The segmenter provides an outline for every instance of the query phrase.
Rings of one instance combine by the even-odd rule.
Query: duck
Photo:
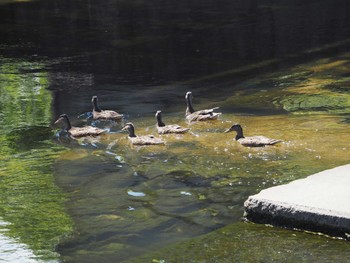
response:
[[[135,133],[135,128],[133,124],[134,123],[129,122],[125,124],[125,125],[122,129],[122,130],[126,130],[129,132],[129,136],[128,137],[132,144],[135,145],[156,145],[165,144],[165,143],[162,139],[154,137],[153,135],[137,136]]]
[[[95,136],[97,136],[107,131],[105,130],[90,126],[78,127],[73,127],[71,124],[67,114],[61,114],[57,120],[56,119],[55,124],[59,123],[60,122],[64,123],[65,127],[64,128],[71,136],[76,137]]]
[[[282,140],[276,139],[271,139],[264,136],[260,136],[244,137],[243,132],[241,125],[237,123],[233,125],[228,129],[224,132],[227,133],[232,131],[236,131],[237,135],[236,134],[235,140],[239,142],[241,145],[251,147],[263,147],[267,145],[273,145],[277,143],[282,142]]]
[[[207,109],[196,111],[194,109],[192,104],[192,100],[193,96],[191,91],[188,91],[185,96],[186,101],[187,105],[185,116],[186,116],[186,120],[190,122],[199,121],[216,120],[222,113],[215,112],[213,111],[217,109],[220,107],[216,107],[211,109]]]
[[[187,132],[191,129],[189,128],[184,128],[176,124],[172,124],[166,125],[165,124],[162,120],[161,112],[162,111],[158,110],[155,115],[155,116],[157,120],[157,130],[158,134],[167,134],[171,133],[182,134]]]
[[[93,96],[91,102],[92,100],[93,109],[92,111],[94,120],[119,120],[123,118],[123,115],[118,113],[118,112],[110,110],[102,110],[98,105],[97,100],[98,102],[98,98],[97,96]]]

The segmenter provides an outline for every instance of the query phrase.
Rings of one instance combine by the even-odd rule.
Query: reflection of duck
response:
[[[96,136],[101,134],[106,131],[105,130],[90,126],[80,127],[72,127],[69,119],[67,115],[65,114],[63,114],[59,116],[60,117],[56,120],[55,124],[60,123],[58,122],[63,122],[65,126],[65,128],[64,128],[68,133],[74,137],[94,136]]]
[[[236,131],[237,134],[235,138],[241,145],[246,146],[255,147],[259,147],[267,145],[272,145],[282,141],[283,140],[272,139],[262,136],[244,137],[243,132],[243,130],[240,124],[234,124],[232,127],[225,131],[225,133],[232,131]]]
[[[192,105],[192,92],[188,91],[185,96],[186,101],[187,105],[186,112],[186,119],[191,122],[194,121],[199,121],[214,120],[218,118],[221,114],[222,113],[217,113],[213,111],[217,109],[220,107],[216,107],[211,109],[207,109],[196,111],[194,109]]]
[[[133,145],[150,145],[165,144],[165,143],[162,139],[154,137],[153,135],[137,136],[136,137],[134,125],[130,122],[128,123],[126,123],[125,127],[121,129],[123,130],[127,130],[129,133],[129,139]]]
[[[123,116],[123,115],[111,110],[103,110],[99,107],[97,103],[98,99],[97,96],[93,96],[92,98],[93,112],[93,119],[98,120],[96,119],[107,120],[117,120],[122,118]]]
[[[187,128],[184,128],[176,124],[173,124],[165,125],[163,121],[162,122],[161,111],[157,111],[155,115],[155,116],[157,120],[157,128],[158,134],[177,133],[185,133],[189,131],[191,129]]]

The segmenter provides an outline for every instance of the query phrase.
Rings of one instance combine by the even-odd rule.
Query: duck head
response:
[[[68,118],[69,117],[65,114],[61,114],[57,120],[55,121],[55,125],[56,124],[62,121],[66,121]]]
[[[135,129],[133,123],[129,122],[130,123],[126,123],[124,127],[123,126],[122,131],[128,131],[129,133],[129,137],[136,137],[135,133]]]
[[[193,96],[191,91],[188,91],[185,96],[186,101],[187,100],[192,98]]]
[[[156,118],[161,117],[161,112],[162,111],[158,110],[155,115]]]
[[[232,125],[229,129],[225,130],[225,134],[226,133],[233,131],[239,132],[242,131],[242,128],[240,124],[235,124],[233,125]]]
[[[230,128],[225,131],[225,133],[231,132],[232,131],[236,131],[237,134],[235,138],[237,140],[241,138],[244,138],[243,134],[243,130],[240,124],[236,123],[237,124],[232,125]]]
[[[54,123],[55,124],[62,122],[66,125],[66,129],[68,130],[72,128],[71,127],[70,121],[67,115],[68,114],[61,114],[59,117]]]
[[[93,96],[91,102],[92,100],[92,104],[93,103],[98,101],[98,97],[97,96]]]

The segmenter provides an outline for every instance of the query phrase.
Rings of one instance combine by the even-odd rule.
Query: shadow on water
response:
[[[235,1],[118,1],[55,1],[0,1],[0,34],[2,38],[0,76],[0,153],[0,211],[4,221],[9,222],[7,236],[18,238],[41,259],[69,262],[117,262],[126,261],[145,262],[167,260],[171,262],[225,261],[300,261],[339,262],[350,258],[344,250],[344,241],[239,222],[243,213],[243,203],[248,196],[268,187],[288,182],[348,162],[348,140],[350,100],[349,85],[350,55],[341,51],[349,46],[349,10],[347,1]],[[164,121],[191,127],[191,133],[184,135],[165,135],[166,146],[135,147],[130,145],[126,134],[120,131],[126,121],[133,121],[138,135],[155,134],[155,110],[162,110]],[[60,113],[68,113],[74,126],[92,125],[108,129],[108,133],[94,138],[72,139],[52,124]],[[221,120],[210,123],[187,124],[184,120],[185,101],[184,93],[193,90],[195,110],[218,106],[223,113]],[[233,141],[234,135],[222,132],[236,122],[241,123],[246,135],[261,135],[284,140],[274,147],[246,148]],[[126,115],[122,123],[91,121],[91,98],[97,94],[102,109],[113,109]]]
[[[278,68],[289,63],[297,63],[316,56],[322,56],[349,48],[349,2],[342,0],[304,1],[282,2],[270,0],[258,1],[211,1],[153,1],[120,1],[110,0],[101,2],[95,0],[90,2],[78,1],[27,1],[5,5],[0,8],[0,16],[3,22],[0,33],[4,41],[1,47],[2,55],[6,57],[27,58],[31,60],[47,62],[45,70],[53,73],[50,88],[56,90],[69,90],[79,88],[94,88],[95,83],[135,84],[143,87],[217,76],[222,80],[225,75],[233,75],[239,81],[247,70],[248,76],[266,67],[270,70]],[[232,84],[232,76],[228,79]]]

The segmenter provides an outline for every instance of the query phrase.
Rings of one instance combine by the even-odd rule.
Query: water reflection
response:
[[[118,1],[114,0],[81,2],[77,1],[59,1],[34,1],[27,3],[7,5],[0,9],[0,16],[5,25],[11,26],[11,31],[4,26],[0,32],[6,46],[1,52],[6,56],[14,56],[21,52],[35,60],[48,57],[52,59],[47,67],[51,71],[63,74],[56,74],[67,86],[51,83],[58,89],[75,89],[63,75],[93,74],[96,82],[127,84],[154,85],[201,78],[230,71],[238,79],[242,79],[242,71],[235,75],[235,71],[245,68],[244,73],[255,74],[261,70],[302,61],[307,58],[349,47],[348,30],[350,26],[347,1],[341,0],[332,1],[324,0],[316,2],[260,1],[220,1],[206,0],[187,2],[189,1]],[[82,82],[87,87],[92,86],[90,81]]]
[[[38,65],[21,64],[7,67],[9,74],[3,74],[4,91],[1,95],[2,114],[8,116],[1,121],[4,128],[1,133],[2,166],[0,172],[4,177],[1,186],[4,190],[3,207],[8,213],[3,217],[17,228],[9,228],[13,236],[17,236],[38,254],[42,253],[49,258],[57,258],[57,254],[51,253],[53,245],[58,243],[58,236],[71,232],[71,223],[62,205],[66,199],[53,183],[52,176],[69,197],[67,208],[76,225],[75,235],[59,244],[58,251],[67,262],[83,259],[88,262],[98,261],[102,258],[111,261],[129,260],[133,256],[143,255],[177,241],[181,241],[213,231],[231,223],[240,221],[243,211],[242,205],[246,198],[264,188],[296,179],[318,171],[348,162],[348,146],[343,142],[348,140],[348,124],[344,119],[349,105],[329,98],[337,97],[339,92],[347,99],[347,75],[343,73],[349,69],[348,54],[341,54],[342,64],[323,60],[267,75],[261,75],[241,83],[241,88],[236,86],[229,92],[224,88],[225,84],[218,85],[214,98],[205,86],[196,88],[196,105],[199,109],[219,105],[224,113],[220,120],[212,123],[192,123],[190,134],[162,136],[167,142],[165,147],[137,147],[130,145],[126,133],[119,132],[123,124],[110,122],[94,122],[88,117],[91,110],[91,97],[96,90],[57,92],[52,96],[63,95],[69,100],[62,100],[53,107],[53,116],[64,111],[73,116],[72,121],[76,126],[90,124],[109,127],[110,133],[94,138],[84,138],[73,140],[67,136],[55,136],[50,127],[51,97],[46,85],[45,74],[32,73],[16,74],[21,67],[37,69]],[[104,85],[98,89],[106,108],[117,109],[136,124],[140,135],[156,133],[154,113],[159,109],[165,109],[164,121],[187,126],[184,119],[185,104],[184,95],[190,86],[183,84],[170,86],[148,87],[143,93],[129,92],[117,85]],[[236,122],[242,123],[247,135],[261,134],[283,139],[284,143],[275,147],[257,148],[246,148],[235,142],[232,135],[222,132]],[[318,93],[322,95],[310,108],[296,102]],[[276,236],[283,249],[285,233]],[[11,100],[19,107],[9,112]],[[47,210],[54,218],[47,223]],[[300,107],[289,108],[287,102]],[[303,252],[294,251],[298,259]],[[337,250],[338,243],[333,243],[332,249]],[[338,80],[330,82],[330,74]],[[240,249],[246,252],[247,248],[241,244]],[[25,221],[36,222],[28,226]],[[315,241],[307,238],[310,245]],[[337,103],[335,112],[332,103]],[[238,231],[239,236],[245,235]]]
[[[1,191],[0,200],[1,217],[9,223],[1,236],[2,258],[6,261],[36,262],[37,260],[54,261],[58,259],[58,255],[53,248],[61,237],[70,233],[71,229],[71,222],[65,211],[63,204],[65,200],[64,196],[54,183],[51,166],[59,153],[62,149],[52,142],[53,131],[50,127],[51,115],[51,95],[47,88],[47,74],[39,72],[44,65],[25,61],[9,60],[2,59],[0,69],[0,117],[0,175],[1,179],[0,186]]]
[[[175,254],[170,261],[193,248],[199,248],[184,261],[201,260],[203,251],[215,251],[207,256],[208,261],[236,250],[241,261],[252,258],[258,261],[310,261],[316,255],[325,262],[343,261],[348,258],[343,243],[261,226],[240,224],[244,200],[261,189],[293,180],[321,170],[348,163],[349,54],[333,55],[349,47],[348,31],[350,26],[348,2],[343,0],[301,1],[190,1],[83,1],[54,0],[2,5],[0,9],[0,34],[2,38],[0,76],[0,142],[1,208],[4,220],[11,222],[5,235],[16,237],[46,261],[59,257],[54,251],[55,244],[63,260],[69,262],[120,262],[171,245],[170,250]],[[134,147],[129,144],[126,133],[120,133],[121,123],[92,122],[89,116],[92,95],[99,95],[105,109],[115,109],[134,122],[140,134],[155,133],[154,112],[163,110],[166,122],[184,125],[185,93],[189,89],[196,94],[196,109],[220,106],[224,117],[208,126],[204,123],[190,124],[192,133],[181,136],[163,136],[168,141],[165,147]],[[50,131],[51,121],[62,113],[68,114],[76,127],[90,124],[108,128],[109,133],[96,138],[83,138],[76,140]],[[280,146],[255,149],[242,147],[223,131],[236,122],[241,123],[249,135],[260,134],[285,140]],[[172,254],[166,251],[150,259],[162,259]],[[71,237],[59,239],[72,232],[72,216],[76,229]],[[181,248],[172,245],[194,237]],[[325,57],[332,56],[305,64],[299,63],[318,57]],[[210,232],[213,239],[195,238]],[[230,223],[232,228],[219,229]]]
[[[18,242],[15,238],[11,238],[7,236],[2,234],[3,233],[7,234],[5,233],[9,230],[5,227],[9,225],[10,224],[5,222],[1,221],[0,222],[0,252],[1,250],[0,260],[4,262],[20,262],[33,263],[40,262],[40,261],[35,259],[36,257],[32,250],[30,250],[26,244],[22,244]],[[51,263],[55,262],[57,261],[51,261],[53,262]]]

